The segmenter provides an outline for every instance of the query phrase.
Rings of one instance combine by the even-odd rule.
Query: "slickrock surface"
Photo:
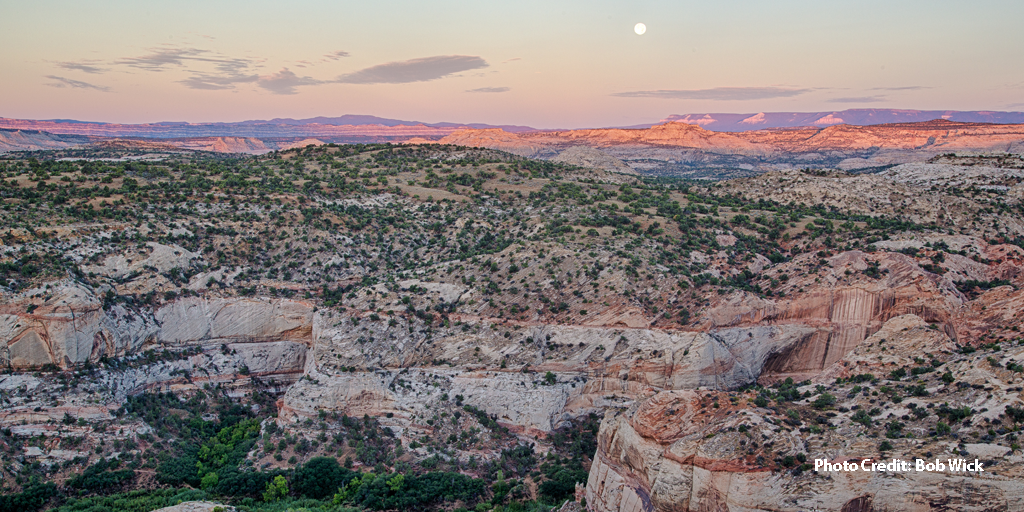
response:
[[[591,511],[642,512],[661,510],[975,510],[1022,510],[1020,487],[1024,458],[1002,445],[938,442],[923,435],[915,439],[893,440],[893,450],[879,455],[872,429],[850,422],[849,412],[826,419],[839,428],[816,435],[778,420],[775,412],[752,404],[747,393],[702,393],[690,391],[664,391],[606,417],[600,431],[598,452],[592,465],[587,488],[587,504]],[[780,459],[800,453],[809,458],[828,458],[831,462],[856,461],[868,458],[880,462],[898,458],[912,461],[917,457],[930,461],[957,458],[985,460],[986,473],[916,472],[901,473],[857,472],[822,473],[780,468]],[[909,361],[910,356],[945,347],[929,340],[936,335],[919,318],[909,315],[891,320],[879,334],[901,331],[901,337],[887,340],[887,346]],[[972,406],[989,405],[989,411],[1018,400],[1013,393],[997,399],[977,397],[964,402]],[[869,370],[880,361],[855,358],[843,361],[848,374]],[[941,387],[931,392],[937,396],[912,399],[916,406],[933,412],[932,405],[943,401]],[[865,396],[840,400],[841,411],[855,405],[870,407]],[[988,423],[981,416],[971,419],[971,425]],[[793,406],[807,418],[807,408]],[[900,408],[891,415],[905,414],[909,409]]]
[[[606,171],[624,173],[630,173],[634,172],[630,167],[620,160],[609,155],[597,149],[584,146],[573,146],[561,152],[550,161],[585,167],[601,169]]]
[[[103,308],[103,302],[92,289],[70,280],[48,284],[45,288],[31,289],[17,295],[6,297],[0,311],[0,364],[14,368],[31,368],[49,364],[65,367],[96,360],[101,357],[117,357],[134,353],[146,344],[154,342],[158,328],[151,317],[120,305]]]

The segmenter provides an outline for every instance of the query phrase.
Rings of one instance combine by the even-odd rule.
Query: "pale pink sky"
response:
[[[1024,110],[1024,30],[1024,3],[1013,1],[763,1],[747,0],[631,2],[545,0],[508,2],[416,1],[341,2],[334,1],[0,2],[0,117],[125,122],[185,121],[196,122],[365,114],[428,122],[479,122],[554,127],[610,126],[652,122],[672,114],[703,112],[812,111],[854,108],[897,108],[973,110]],[[642,37],[632,31],[638,21],[649,27]]]

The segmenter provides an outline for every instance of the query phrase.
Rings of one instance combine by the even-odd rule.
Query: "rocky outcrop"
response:
[[[515,325],[467,315],[452,315],[451,320],[465,323],[461,328],[440,328],[429,333],[409,329],[404,318],[397,322],[357,315],[318,314],[313,321],[314,351],[307,371],[318,384],[302,383],[284,396],[285,417],[313,417],[320,408],[358,414],[410,416],[418,406],[444,395],[462,395],[467,402],[499,417],[508,427],[544,434],[573,416],[624,404],[662,391],[694,389],[730,390],[755,382],[770,383],[790,377],[799,380],[830,374],[831,368],[880,331],[892,319],[911,315],[948,340],[958,340],[961,335],[972,336],[964,327],[1001,325],[1011,320],[1020,295],[1008,288],[1004,299],[997,299],[994,290],[983,314],[962,312],[967,300],[948,278],[922,270],[915,258],[901,253],[846,251],[825,259],[809,254],[771,267],[757,259],[767,277],[788,275],[783,297],[758,297],[741,291],[721,298],[705,310],[698,324],[701,332],[653,328],[643,310],[619,306],[608,307],[575,326],[547,323]],[[442,283],[423,283],[427,294],[450,302],[462,296],[463,289]],[[558,386],[537,386],[547,370],[557,375]],[[394,382],[419,382],[414,394]],[[437,361],[446,361],[458,370],[436,369]],[[997,254],[1009,259],[1017,253],[1010,248]],[[947,263],[954,268],[958,260],[951,255]]]
[[[785,298],[775,299],[755,298],[745,294],[735,294],[708,310],[706,322],[711,328],[734,327],[758,325],[799,326],[807,331],[807,335],[775,353],[763,368],[762,380],[770,382],[776,379],[791,377],[801,380],[814,374],[834,363],[875,332],[890,318],[911,313],[939,326],[952,338],[956,340],[959,313],[965,299],[949,279],[922,271],[913,258],[897,253],[882,253],[870,254],[859,251],[847,251],[829,258],[817,274],[808,274],[800,269],[816,265],[814,255],[805,255],[771,269],[770,275],[790,275]],[[879,269],[879,279],[857,277],[870,267]]]
[[[588,146],[622,160],[635,169],[690,176],[737,177],[775,170],[804,168],[809,165],[861,169],[924,161],[941,154],[958,151],[1024,152],[1024,128],[1016,124],[995,125],[975,123],[960,123],[938,120],[925,122],[858,126],[845,125],[840,118],[837,123],[825,123],[818,127],[771,129],[726,133],[706,130],[697,123],[673,122],[637,129],[590,129],[546,132],[510,133],[497,129],[457,131],[440,139],[441,143],[491,148],[527,156],[549,158],[571,147]]]
[[[154,343],[159,328],[150,316],[121,304],[115,304],[104,307],[103,302],[92,289],[73,280],[64,280],[24,292],[15,297],[5,297],[0,309],[0,365],[20,369],[52,365],[64,368],[90,361],[95,361],[104,356],[117,357],[135,352],[147,343]]]
[[[783,470],[766,458],[767,446],[775,453],[797,453],[806,451],[806,443],[798,431],[778,428],[755,407],[729,405],[725,396],[687,391],[662,392],[621,412],[608,414],[601,426],[598,449],[587,482],[587,505],[591,512],[630,512],[736,510],[752,511],[805,510],[930,510],[954,507],[958,510],[1023,510],[1024,504],[1019,503],[1019,467],[1007,473],[971,475],[935,472],[881,473],[877,472],[799,473]],[[839,442],[839,446],[808,457],[827,457],[833,462],[874,456],[866,443],[855,438]],[[948,448],[942,453],[932,454],[941,459],[960,457]],[[714,410],[711,401],[722,406]]]
[[[312,342],[312,303],[287,300],[253,299],[211,299],[191,297],[174,301],[157,309],[154,316],[160,327],[157,337],[160,343],[171,346],[201,342],[233,341],[238,342],[277,341],[285,340],[303,343],[309,346]]]
[[[592,147],[632,145],[668,146],[731,154],[815,153],[832,151],[897,150],[960,151],[967,150],[986,151],[1019,151],[1024,141],[1024,128],[1020,125],[996,125],[954,122],[938,120],[929,122],[859,126],[841,124],[819,128],[776,130],[771,129],[736,133],[712,132],[694,124],[671,122],[644,129],[592,129],[512,134],[498,129],[458,131],[441,139],[440,143],[466,145],[514,151],[529,148],[529,154],[538,154],[543,149],[583,144]]]
[[[715,152],[740,153],[744,154],[763,153],[771,148],[760,148],[736,135],[708,131],[696,126],[679,123],[667,123],[646,129],[589,129],[551,132],[511,133],[498,129],[475,130],[471,129],[457,131],[441,139],[439,143],[491,148],[528,156],[544,156],[574,147],[583,146],[598,148],[617,146],[665,146],[705,150]]]
[[[633,170],[621,160],[611,156],[597,149],[584,146],[573,146],[561,152],[551,160],[555,162],[559,162],[577,166],[600,169],[611,172],[636,174]]]
[[[153,512],[212,512],[216,511],[229,512],[235,512],[235,507],[207,501],[189,501],[175,505],[154,510]]]
[[[243,393],[251,386],[251,380],[255,378],[276,391],[280,391],[300,378],[306,363],[307,349],[305,345],[290,341],[271,341],[247,343],[226,343],[185,357],[110,373],[106,380],[119,399],[145,391],[188,391],[208,385],[222,385],[234,390],[232,394]]]
[[[1016,391],[1019,377],[978,355],[951,356],[956,346],[950,338],[914,314],[893,317],[863,343],[815,377],[814,383],[796,388],[806,397],[781,402],[754,400],[755,392],[663,391],[605,416],[587,486],[587,501],[590,511],[643,512],[657,511],[726,510],[1024,510],[1017,499],[1024,458],[999,444],[955,442],[962,434],[945,438],[935,435],[936,413],[942,405],[968,408],[973,413],[952,429],[966,433],[999,425],[1000,413],[1009,405],[1020,405]],[[940,459],[977,458],[985,462],[985,473],[911,471],[899,473],[871,472],[820,472],[809,466],[793,470],[803,456],[810,465],[817,457],[836,461]],[[920,365],[925,356],[964,384],[945,387],[936,376],[912,378],[923,385],[914,396],[887,404],[865,390],[873,384],[861,378],[862,386],[836,380],[859,375],[886,375],[894,369]],[[835,407],[814,405],[816,393],[831,393]],[[1024,350],[1018,346],[994,361],[1017,360]],[[868,409],[877,420],[859,425]],[[897,376],[879,388],[902,386]],[[974,388],[985,392],[956,394],[956,390]],[[880,440],[891,444],[880,454]],[[932,375],[930,367],[914,375]]]
[[[256,343],[231,343],[181,351],[150,351],[121,358],[110,364],[97,366],[80,385],[68,388],[60,377],[45,373],[36,375],[17,373],[0,376],[0,393],[4,398],[4,406],[0,411],[0,427],[9,428],[18,436],[88,435],[93,429],[74,425],[67,421],[102,422],[114,419],[117,411],[130,396],[145,392],[168,392],[188,394],[213,387],[230,396],[240,398],[252,395],[254,390],[280,394],[302,376],[307,350],[304,344],[287,341]],[[118,438],[152,431],[141,423],[127,423],[99,435],[100,439],[108,434]],[[61,458],[52,452],[41,461],[51,457]]]
[[[0,129],[0,153],[10,151],[28,151],[60,149],[85,145],[91,143],[93,138],[77,135],[59,135],[42,131],[34,130],[10,129]]]
[[[282,418],[293,419],[315,416],[321,409],[354,415],[391,413],[400,418],[411,418],[426,403],[461,395],[461,400],[496,416],[499,422],[518,430],[542,435],[578,415],[602,410],[665,389],[730,389],[755,382],[769,359],[815,332],[798,325],[725,328],[702,333],[645,329],[615,329],[579,326],[542,325],[508,336],[474,322],[481,332],[470,335],[458,328],[433,333],[443,344],[382,321],[362,320],[357,328],[345,318],[317,315],[314,321],[315,342],[305,379],[289,390],[282,401]],[[560,358],[545,358],[543,349],[534,348],[539,341],[557,340]],[[441,359],[459,364],[453,368],[435,367],[432,363]],[[369,361],[379,369],[372,372],[361,366]],[[544,375],[551,371],[556,381],[545,382]]]
[[[211,299],[192,297],[170,302],[151,313],[146,310],[137,310],[117,301],[105,303],[94,290],[73,280],[64,280],[26,291],[15,297],[6,297],[0,309],[0,364],[16,369],[34,368],[52,364],[63,369],[105,357],[121,357],[137,353],[143,348],[174,347],[218,343],[255,344],[245,350],[274,352],[274,344],[285,342],[301,346],[303,354],[312,342],[312,305],[292,300],[251,299]],[[301,369],[303,364],[281,363],[289,371]]]
[[[168,272],[175,268],[182,269],[188,268],[202,258],[201,254],[192,252],[177,245],[167,245],[154,242],[150,242],[145,245],[149,248],[146,253],[141,255],[135,255],[113,254],[105,258],[101,263],[94,265],[83,265],[83,271],[94,273],[109,277],[120,278],[141,272],[145,269],[150,268],[155,269],[159,272]]]

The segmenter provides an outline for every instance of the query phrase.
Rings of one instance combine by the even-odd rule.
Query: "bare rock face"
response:
[[[955,506],[960,510],[1023,510],[1019,499],[1018,469],[1009,473],[969,475],[952,473],[910,471],[905,473],[855,472],[817,473],[810,471],[796,475],[764,462],[766,446],[779,453],[793,453],[805,450],[805,441],[798,432],[773,426],[756,408],[728,405],[727,397],[684,391],[661,392],[621,412],[608,415],[602,424],[597,451],[587,483],[587,505],[592,512],[634,512],[730,510],[758,511],[797,510],[933,510],[935,506]],[[830,461],[854,460],[859,463],[869,449],[863,441],[848,439],[826,455]],[[941,459],[960,457],[948,450],[936,456]],[[1007,449],[991,450],[993,456],[1002,458]],[[711,399],[724,405],[708,412]],[[910,461],[910,455],[893,454]]]
[[[304,302],[280,300],[186,298],[166,304],[153,313],[137,311],[121,303],[105,304],[95,291],[72,280],[65,280],[27,291],[16,297],[6,297],[0,309],[0,364],[16,369],[29,369],[51,364],[63,368],[98,360],[103,357],[121,357],[133,354],[146,347],[177,347],[200,344],[225,343],[242,345],[258,359],[274,352],[276,344],[287,342],[301,346],[303,354],[312,341],[312,306]],[[285,373],[301,369],[305,359],[302,363],[282,362]],[[266,368],[263,372],[277,373],[271,356],[266,363],[253,363]]]
[[[83,271],[92,272],[110,277],[120,278],[149,267],[154,268],[161,272],[166,272],[176,268],[187,268],[196,260],[201,259],[201,254],[195,253],[176,245],[166,245],[152,242],[146,244],[149,248],[148,253],[143,257],[137,256],[131,257],[120,254],[113,254],[104,259],[100,265],[83,265]]]
[[[440,339],[430,341],[421,334],[365,319],[355,328],[349,319],[317,314],[314,321],[314,349],[303,380],[288,390],[282,401],[282,419],[287,421],[316,416],[321,409],[357,416],[387,414],[410,420],[427,404],[446,398],[477,407],[496,417],[498,422],[515,430],[543,436],[576,415],[595,412],[667,389],[731,389],[755,382],[769,359],[813,334],[815,330],[798,325],[727,328],[700,333],[646,329],[614,329],[580,326],[541,325],[506,336],[482,323],[466,324],[472,334],[457,328],[433,333]],[[557,341],[561,358],[546,358],[536,344]],[[353,362],[366,360],[372,354],[380,366],[373,372],[352,367]],[[446,368],[431,365],[440,359],[460,364]]]
[[[911,313],[939,326],[955,340],[959,312],[965,300],[949,278],[924,272],[912,258],[898,253],[880,253],[872,255],[858,251],[847,251],[829,258],[823,273],[809,274],[802,270],[812,264],[813,255],[804,255],[771,270],[774,275],[786,274],[791,277],[787,286],[791,291],[785,298],[773,300],[737,295],[719,304],[708,312],[708,322],[711,327],[768,325],[785,326],[800,326],[811,332],[797,343],[777,352],[765,365],[762,380],[770,382],[790,376],[800,380],[813,375],[837,361],[880,328],[890,318]],[[879,279],[850,278],[861,274],[870,267],[879,268]]]
[[[562,375],[563,382],[545,383],[536,375],[513,372],[464,372],[456,369],[412,368],[399,371],[384,371],[331,375],[307,372],[307,377],[290,388],[284,397],[281,416],[286,422],[312,416],[319,410],[335,411],[352,416],[392,414],[400,426],[409,427],[417,413],[423,415],[430,404],[449,400],[476,407],[497,416],[497,421],[518,431],[542,435],[554,429],[570,416],[564,412],[567,401],[577,387],[582,388],[581,380]]]
[[[1000,444],[957,442],[955,437],[934,436],[935,413],[943,405],[968,408],[974,413],[952,428],[964,432],[996,426],[1006,405],[1020,405],[1014,385],[1020,378],[979,355],[950,355],[955,346],[950,338],[913,314],[893,317],[864,342],[819,375],[816,382],[841,387],[827,390],[839,397],[835,407],[814,406],[812,397],[758,406],[751,393],[689,390],[660,392],[606,416],[598,435],[598,446],[587,484],[587,501],[590,511],[636,512],[710,510],[930,510],[954,507],[958,510],[1024,510],[1024,503],[1019,503],[1022,458]],[[913,397],[887,404],[850,383],[841,386],[835,379],[861,375],[881,375],[897,368],[920,364],[922,355],[944,359],[926,364],[926,375],[936,363],[964,381],[962,385],[933,385],[938,379],[926,380]],[[798,469],[800,453],[812,465],[815,458],[852,462],[927,459],[980,459],[985,465],[985,473],[967,473],[950,471],[864,472],[819,472],[810,467]],[[1024,348],[1016,346],[997,361],[1019,359]],[[878,435],[894,428],[913,435]],[[808,396],[819,383],[796,388]],[[878,419],[860,425],[867,410]],[[888,451],[879,452],[882,439],[892,444]],[[890,388],[901,381],[889,379]],[[795,428],[817,423],[816,428]]]
[[[561,162],[582,167],[587,167],[601,169],[612,172],[627,173],[633,174],[635,173],[630,167],[620,160],[597,149],[584,146],[574,146],[563,151],[550,160],[557,162]]]
[[[62,422],[70,418],[90,422],[111,420],[129,396],[145,392],[193,393],[209,386],[216,386],[232,397],[241,397],[251,394],[254,387],[271,392],[281,392],[301,377],[306,360],[306,345],[294,342],[280,341],[256,343],[230,343],[162,358],[156,353],[130,355],[119,360],[118,364],[101,366],[93,374],[90,380],[70,390],[51,375],[44,373],[37,377],[23,372],[0,376],[0,391],[5,397],[5,405],[0,411],[0,427],[8,428],[18,436],[52,435],[56,432],[74,432],[96,441],[110,434],[118,438],[151,432],[151,427],[135,422],[122,424],[104,434],[94,433],[90,427],[70,426]],[[82,454],[72,451],[52,449],[47,453],[39,453],[34,457],[46,463],[71,459]]]
[[[290,341],[269,341],[271,342],[229,343],[183,358],[152,365],[147,365],[109,373],[105,379],[117,398],[122,400],[128,395],[149,391],[186,391],[201,387],[205,384],[218,384],[232,388],[238,388],[242,394],[254,377],[271,384],[272,387],[281,389],[301,378],[306,361],[307,347],[303,344]]]
[[[157,337],[162,344],[178,345],[204,341],[230,340],[235,341],[255,341],[286,340],[310,343],[312,330],[312,304],[288,300],[250,299],[209,299],[192,297],[175,301],[156,310],[155,318],[161,327]]]
[[[71,280],[50,283],[47,287],[29,290],[16,297],[5,297],[0,310],[0,364],[17,369],[37,367],[50,364],[65,368],[88,361],[95,361],[104,356],[115,357],[134,352],[148,342],[152,343],[155,339],[158,327],[151,317],[118,304],[104,308],[102,301],[92,289]]]

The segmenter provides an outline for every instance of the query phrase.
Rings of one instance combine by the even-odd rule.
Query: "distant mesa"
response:
[[[338,117],[319,117],[304,119],[277,118],[270,120],[255,120],[227,123],[203,123],[165,122],[134,124],[124,124],[67,120],[29,120],[0,118],[0,128],[43,131],[53,134],[61,134],[112,137],[174,138],[223,136],[234,137],[295,137],[332,138],[331,142],[359,142],[355,140],[340,140],[349,137],[406,137],[414,136],[439,138],[459,129],[474,129],[497,128],[514,133],[536,131],[533,127],[514,125],[492,125],[480,123],[426,123],[382,118],[366,115],[346,115]]]
[[[472,129],[498,129],[503,132],[517,134],[549,131],[521,125],[495,125],[480,123],[426,122],[347,114],[335,117],[322,116],[302,119],[280,118],[221,123],[162,122],[142,124],[124,124],[57,119],[53,120],[28,120],[0,118],[0,128],[44,131],[51,134],[108,137],[175,138],[196,137],[250,137],[264,139],[269,137],[314,138],[324,142],[380,142],[418,137],[427,140],[438,140],[459,130]],[[941,119],[965,123],[1024,124],[1024,112],[964,111],[933,111],[882,109],[849,109],[829,112],[763,112],[743,114],[709,113],[671,115],[659,121],[617,128],[642,129],[669,122],[696,125],[713,132],[738,132],[776,128],[823,127],[841,124],[864,126],[883,124],[921,122]]]
[[[751,125],[764,125],[766,122],[765,117],[765,113],[762,112],[739,121],[741,123]],[[708,125],[717,121],[709,115],[705,115],[702,119],[693,124]]]
[[[312,145],[367,143],[436,143],[495,149],[525,157],[547,159],[616,172],[709,179],[749,176],[775,170],[811,167],[840,169],[853,172],[880,172],[894,165],[925,161],[935,156],[952,152],[1024,153],[1024,113],[896,110],[886,109],[856,109],[840,111],[807,113],[697,114],[670,117],[658,124],[632,127],[561,130],[542,130],[519,126],[441,123],[427,124],[365,116],[316,117],[302,120],[278,119],[232,123],[164,123],[129,125],[83,122],[0,119],[0,152],[71,149],[76,148],[121,149],[144,152],[191,151],[256,154]]]
[[[972,123],[1017,124],[1024,123],[1024,112],[968,111],[933,111],[890,109],[848,109],[841,111],[796,113],[798,112],[783,112],[747,114],[711,113],[672,115],[665,118],[662,122],[676,122],[699,125],[709,130],[731,132],[755,130],[769,128],[787,128],[816,126],[820,127],[841,124],[864,126],[895,123],[922,122],[943,119],[959,122]],[[631,127],[643,127],[639,125]]]
[[[813,122],[815,125],[824,126],[828,126],[838,124],[843,124],[844,120],[840,117],[838,117],[833,114],[829,114]]]

